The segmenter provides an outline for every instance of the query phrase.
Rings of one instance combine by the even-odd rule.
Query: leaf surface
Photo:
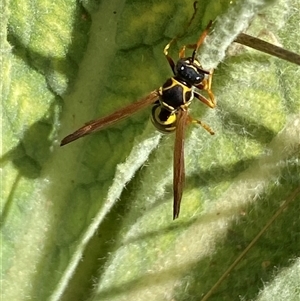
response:
[[[163,54],[163,47],[175,36],[182,33],[193,12],[191,2],[100,1],[76,3],[69,1],[54,3],[49,1],[29,2],[13,0],[2,11],[8,30],[2,27],[2,66],[2,191],[1,195],[2,217],[1,231],[3,299],[11,300],[200,300],[227,268],[267,222],[281,204],[299,185],[300,98],[299,67],[233,43],[226,57],[221,52],[231,43],[222,29],[231,37],[256,15],[247,33],[280,43],[286,48],[299,53],[299,8],[296,1],[247,1],[235,2],[216,1],[200,4],[194,21],[186,34],[172,46],[170,53],[175,59],[181,46],[195,41],[210,19],[220,18],[200,55],[204,67],[218,66],[214,73],[213,90],[218,102],[218,109],[212,110],[195,101],[190,115],[209,124],[217,134],[213,138],[200,128],[190,127],[187,132],[185,147],[186,183],[179,220],[172,221],[172,160],[174,135],[162,136],[155,131],[149,120],[150,108],[114,126],[60,148],[59,143],[62,138],[90,120],[106,115],[140,98],[161,85],[172,73]],[[275,288],[285,287],[286,296],[296,296],[299,247],[299,194],[294,201],[217,291],[210,300],[237,300],[239,295],[246,300],[281,300]]]

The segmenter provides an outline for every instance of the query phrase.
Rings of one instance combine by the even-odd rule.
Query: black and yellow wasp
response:
[[[169,133],[175,131],[174,164],[173,187],[174,196],[173,211],[173,219],[176,219],[179,215],[184,183],[185,172],[184,171],[184,132],[188,123],[197,123],[213,135],[214,133],[207,125],[200,121],[192,118],[188,113],[188,109],[193,99],[196,98],[211,108],[215,108],[216,104],[211,88],[213,71],[208,71],[204,70],[196,56],[198,50],[207,35],[213,21],[210,21],[203,33],[200,36],[196,44],[183,46],[179,52],[179,59],[176,64],[167,52],[174,39],[164,47],[164,53],[173,72],[173,76],[166,81],[159,89],[153,91],[147,96],[125,107],[118,110],[110,115],[89,122],[71,134],[65,137],[61,142],[62,146],[89,134],[102,129],[115,123],[152,104],[151,120],[155,127],[160,131],[164,133]],[[189,57],[184,56],[186,48],[193,49],[192,55]],[[208,99],[198,92],[201,90],[207,91]]]

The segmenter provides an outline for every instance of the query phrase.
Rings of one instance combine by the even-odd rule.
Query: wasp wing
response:
[[[174,195],[173,212],[173,219],[178,218],[180,210],[180,206],[184,185],[185,176],[184,157],[184,134],[187,122],[188,113],[187,111],[179,110],[177,114],[176,135],[175,139],[174,154],[174,160],[173,173],[174,171],[173,180],[173,191]]]
[[[153,91],[147,96],[125,107],[120,109],[109,115],[96,120],[91,121],[71,134],[63,138],[60,145],[62,146],[80,138],[93,132],[101,130],[105,127],[109,126],[121,120],[126,118],[131,115],[153,103],[158,99],[159,95],[157,90]]]

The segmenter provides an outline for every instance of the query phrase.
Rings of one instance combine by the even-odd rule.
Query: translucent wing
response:
[[[157,90],[153,91],[147,96],[125,107],[120,109],[109,115],[96,120],[91,121],[71,134],[65,137],[61,142],[61,146],[65,145],[71,142],[89,134],[103,129],[103,128],[111,125],[121,120],[126,118],[131,115],[153,103],[158,99],[159,95]]]
[[[174,168],[173,185],[174,200],[173,207],[173,219],[178,218],[180,210],[180,206],[184,185],[185,176],[184,159],[184,134],[187,122],[188,113],[187,111],[179,110],[178,113],[177,118],[176,133],[174,151],[174,163],[173,170]]]

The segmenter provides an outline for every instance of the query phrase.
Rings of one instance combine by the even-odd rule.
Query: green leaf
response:
[[[61,139],[88,121],[105,115],[136,100],[157,88],[172,74],[163,53],[164,46],[175,36],[183,34],[194,10],[191,1],[99,1],[27,2],[15,0],[3,5],[1,20],[8,26],[1,26],[2,168],[1,196],[2,216],[1,230],[2,296],[6,300],[200,300],[273,215],[280,205],[299,185],[300,98],[299,67],[292,64],[236,44],[231,45],[225,58],[225,51],[237,34],[251,23],[248,32],[299,53],[299,8],[296,1],[204,1],[198,4],[198,11],[187,33],[171,47],[170,54],[176,59],[180,46],[195,42],[210,19],[218,19],[199,55],[204,68],[214,68],[213,90],[219,105],[214,111],[195,101],[190,114],[208,124],[217,133],[212,137],[201,128],[190,126],[185,141],[186,183],[179,220],[172,221],[172,163],[174,135],[163,136],[157,133],[149,120],[149,108],[112,127],[81,139],[62,148],[58,146]],[[226,278],[210,300],[295,300],[299,294],[297,275],[299,271],[299,194],[251,250],[237,268]]]

